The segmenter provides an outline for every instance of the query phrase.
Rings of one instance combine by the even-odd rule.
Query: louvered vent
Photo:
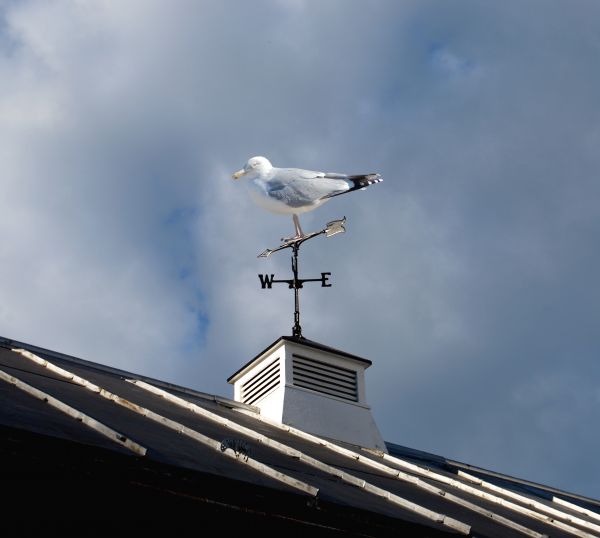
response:
[[[313,390],[320,393],[355,402],[358,401],[357,379],[357,375],[356,371],[323,362],[310,358],[294,354],[293,357],[293,384],[297,386]]]
[[[247,381],[241,386],[241,402],[248,404],[252,404],[271,392],[279,385],[280,375],[279,359],[275,361]]]

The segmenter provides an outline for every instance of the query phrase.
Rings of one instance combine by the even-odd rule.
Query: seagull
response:
[[[274,213],[292,215],[296,236],[285,241],[294,241],[306,237],[300,226],[298,214],[313,210],[335,196],[360,189],[364,190],[367,186],[383,181],[381,175],[377,173],[354,175],[349,175],[338,173],[330,173],[294,168],[275,168],[268,159],[262,156],[256,156],[249,159],[243,168],[233,174],[232,179],[237,180],[243,177],[253,199],[257,204],[265,209]]]

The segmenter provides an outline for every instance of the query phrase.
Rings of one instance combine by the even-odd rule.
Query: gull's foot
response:
[[[285,244],[289,244],[302,240],[306,238],[306,235],[302,234],[304,235],[297,235],[293,237],[285,238],[281,238],[281,241]]]

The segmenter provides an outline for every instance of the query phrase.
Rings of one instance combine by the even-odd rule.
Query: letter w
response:
[[[272,287],[273,282],[274,278],[274,274],[266,275],[260,274],[258,275],[260,280],[262,289],[268,288],[271,289]]]

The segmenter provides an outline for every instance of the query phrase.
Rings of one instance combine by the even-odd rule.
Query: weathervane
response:
[[[287,283],[290,289],[294,289],[295,304],[293,336],[302,337],[300,322],[299,291],[306,282],[321,282],[321,287],[332,287],[328,282],[331,272],[321,272],[321,278],[300,279],[298,275],[298,258],[300,246],[308,240],[323,234],[328,237],[344,232],[346,218],[330,221],[322,231],[303,234],[297,214],[315,209],[333,197],[357,190],[363,190],[368,186],[382,181],[381,175],[374,173],[370,174],[350,175],[335,173],[327,173],[295,168],[276,168],[264,157],[258,156],[250,158],[243,168],[232,175],[233,179],[247,178],[244,184],[250,191],[251,196],[257,204],[272,212],[292,215],[295,229],[295,236],[286,239],[276,248],[264,250],[258,257],[268,258],[272,253],[288,248],[292,248],[292,279],[275,280],[274,275],[258,274],[263,289],[271,289],[274,283]]]
[[[294,325],[292,329],[292,335],[296,337],[302,337],[302,331],[300,323],[300,314],[299,291],[306,282],[321,282],[321,287],[332,287],[328,282],[331,272],[321,272],[321,278],[314,278],[300,279],[298,275],[298,254],[301,245],[308,240],[323,234],[328,237],[345,232],[345,227],[346,217],[329,222],[323,230],[310,233],[301,238],[284,240],[281,245],[273,249],[267,249],[257,256],[260,257],[268,257],[273,253],[288,248],[292,248],[292,265],[293,279],[275,279],[273,274],[258,274],[262,289],[271,289],[274,283],[287,283],[290,289],[294,289],[295,306],[294,315]]]

